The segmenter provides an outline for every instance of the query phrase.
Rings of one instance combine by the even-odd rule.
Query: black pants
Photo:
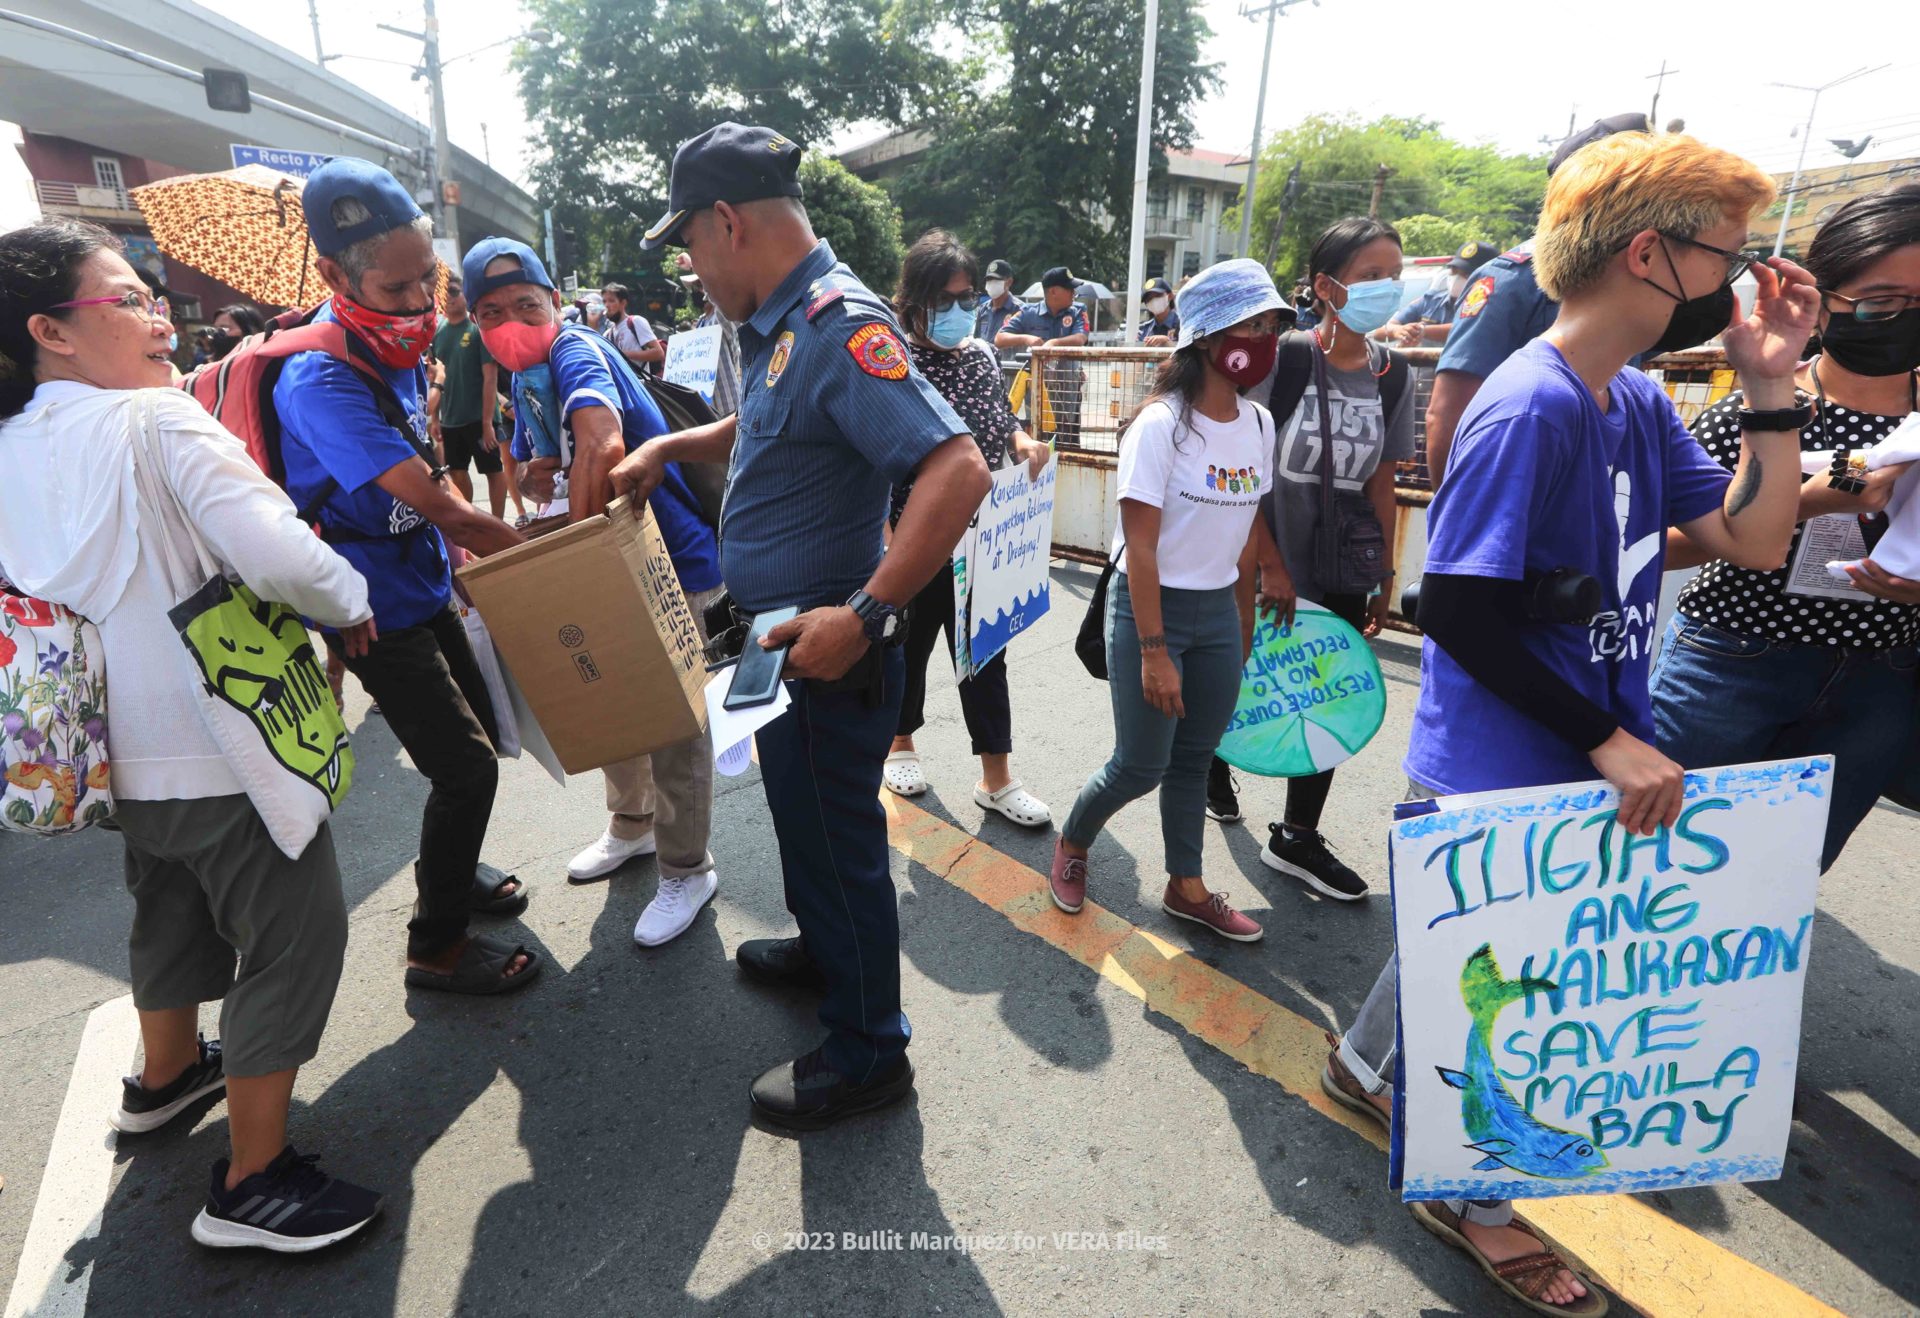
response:
[[[1317,830],[1324,807],[1330,792],[1335,770],[1328,770],[1317,774],[1289,779],[1284,823],[1296,828]],[[1365,595],[1326,595],[1320,602],[1328,610],[1359,630],[1364,627],[1368,601]]]
[[[944,566],[909,604],[905,686],[896,736],[910,737],[923,727],[927,672],[931,656],[944,635],[949,663],[953,654],[954,602],[952,571]],[[1011,754],[1011,721],[1005,650],[958,686],[959,696],[974,755]]]
[[[365,657],[346,659],[337,635],[325,638],[378,705],[400,743],[431,786],[423,814],[416,879],[418,898],[409,929],[409,955],[420,959],[438,955],[465,936],[475,875],[497,787],[496,726],[490,698],[458,614],[450,605],[422,625],[382,632]]]

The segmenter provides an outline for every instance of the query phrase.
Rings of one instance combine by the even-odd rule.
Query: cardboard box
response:
[[[651,510],[635,520],[624,497],[610,506],[608,513],[463,567],[458,573],[566,772],[579,773],[689,740],[704,730],[706,673],[698,632]]]

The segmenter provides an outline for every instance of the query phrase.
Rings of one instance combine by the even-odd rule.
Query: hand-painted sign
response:
[[[1291,626],[1282,627],[1263,616],[1257,623],[1251,655],[1244,667],[1238,704],[1218,752],[1221,758],[1244,771],[1270,776],[1304,776],[1330,769],[1358,752],[1378,731],[1385,717],[1386,694],[1378,663],[1363,637],[1343,620],[1316,604],[1301,601]]]
[[[1392,1178],[1407,1200],[1538,1197],[1651,1190],[1779,1177],[1790,1125],[1804,980],[1834,761],[1818,757],[1690,772],[1678,821],[1648,837],[1628,835],[1617,822],[1618,793],[1600,783],[1409,804],[1391,830],[1401,1045],[1392,1154]]]
[[[1034,624],[1049,611],[1051,536],[1055,500],[1056,464],[1049,462],[1037,481],[1030,479],[1028,466],[1021,462],[993,474],[993,484],[980,509],[971,532],[970,599],[967,609],[967,644],[971,670],[977,670],[1006,648],[1011,639]]]
[[[666,381],[694,389],[711,403],[714,393],[722,346],[722,328],[716,325],[675,333],[667,339],[666,357],[663,366],[663,376]]]
[[[254,145],[230,144],[232,164],[236,168],[251,164],[261,165],[298,178],[307,178],[332,156],[327,154],[294,149],[285,149]]]

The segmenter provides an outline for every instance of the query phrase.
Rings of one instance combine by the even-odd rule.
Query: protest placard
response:
[[[699,392],[710,404],[713,398],[722,345],[722,328],[714,325],[673,334],[667,340],[666,356],[663,365],[663,377],[667,382],[691,388]]]
[[[1217,753],[1224,761],[1244,771],[1270,776],[1305,776],[1331,769],[1354,755],[1371,740],[1385,720],[1386,692],[1376,657],[1359,632],[1320,605],[1301,600],[1292,623],[1282,626],[1263,614],[1256,625],[1252,650],[1244,667],[1237,707]]]
[[[1617,822],[1618,793],[1602,782],[1511,795],[1444,799],[1392,825],[1391,842],[1401,1041],[1391,1173],[1405,1200],[1519,1198],[1637,1191],[1778,1177],[1791,1119],[1802,1001],[1833,764],[1826,756],[1690,772],[1678,821],[1647,838],[1627,834]]]
[[[1028,466],[1021,462],[993,474],[993,484],[978,513],[971,533],[970,600],[967,611],[969,666],[976,671],[1005,648],[1012,638],[1036,623],[1050,608],[1049,565],[1057,464],[1049,462],[1037,481],[1030,479]]]

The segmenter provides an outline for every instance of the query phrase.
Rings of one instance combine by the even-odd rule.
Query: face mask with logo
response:
[[[1248,336],[1223,334],[1210,352],[1211,363],[1232,381],[1236,388],[1247,389],[1261,383],[1273,369],[1277,356],[1279,339],[1277,335]]]
[[[1163,317],[1169,308],[1169,299],[1164,296],[1156,296],[1146,299],[1145,304],[1147,310],[1157,319]]]
[[[392,313],[375,311],[337,293],[332,299],[335,317],[360,337],[368,346],[381,364],[391,369],[405,369],[417,366],[430,345],[437,326],[437,314],[432,305],[420,310]]]
[[[489,353],[510,371],[519,374],[546,362],[561,327],[555,321],[536,326],[514,319],[482,330],[482,339]]]
[[[928,321],[927,336],[930,342],[943,349],[951,350],[957,348],[971,335],[973,327],[973,314],[957,303],[935,313]]]
[[[1910,308],[1885,321],[1863,322],[1850,314],[1830,313],[1827,327],[1822,334],[1822,352],[1848,371],[1863,376],[1888,376],[1908,373],[1920,367],[1920,308]]]
[[[1344,285],[1348,296],[1345,304],[1334,311],[1342,325],[1359,334],[1368,334],[1386,324],[1399,305],[1403,290],[1402,280],[1380,279]]]
[[[984,286],[987,293],[991,298],[998,298],[1005,294],[1008,288],[1008,280],[990,279],[985,281]]]
[[[1665,331],[1656,343],[1646,350],[1649,356],[1685,350],[1709,341],[1728,327],[1736,305],[1736,298],[1731,284],[1724,284],[1712,292],[1691,298],[1685,296],[1684,286],[1668,252],[1667,263],[1679,292],[1670,291],[1647,279],[1649,284],[1673,299],[1676,304]],[[1663,238],[1661,250],[1666,251]]]

